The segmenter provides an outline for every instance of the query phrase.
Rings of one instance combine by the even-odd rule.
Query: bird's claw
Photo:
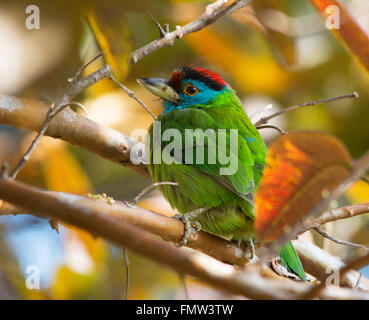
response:
[[[196,229],[196,233],[197,232],[201,231],[202,228],[201,224],[197,221],[193,221],[192,224],[192,226]]]
[[[250,260],[252,260],[254,256],[255,252],[255,249],[254,244],[252,239],[247,239],[249,240],[234,240],[232,241],[233,243],[236,242],[237,249],[238,248],[241,252],[237,254],[240,255],[244,258]],[[243,242],[246,246],[247,247],[245,251],[241,245]]]
[[[255,249],[254,244],[252,239],[250,239],[246,241],[247,246],[247,250],[246,250],[244,255],[246,259],[252,260],[254,256],[255,252]]]
[[[184,233],[180,243],[176,246],[181,247],[187,244],[191,236],[191,234],[195,234],[199,231],[201,230],[201,225],[200,223],[196,221],[192,221],[193,216],[192,217],[191,213],[188,214],[177,214],[172,217],[179,220],[184,224]]]

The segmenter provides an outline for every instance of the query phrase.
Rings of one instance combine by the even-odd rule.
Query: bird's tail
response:
[[[284,245],[280,251],[279,255],[283,264],[289,271],[298,275],[302,280],[306,280],[306,278],[304,270],[302,264],[298,255],[291,242],[290,240],[289,242]]]

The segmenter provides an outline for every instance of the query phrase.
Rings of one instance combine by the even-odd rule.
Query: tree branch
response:
[[[360,269],[364,267],[369,264],[369,253],[365,255],[357,258],[356,258],[339,269],[339,278],[342,279],[349,271],[353,269],[355,270]],[[330,275],[329,273],[322,282],[318,286],[314,287],[302,296],[302,299],[310,299],[315,297],[319,295],[322,289],[323,290],[326,285],[326,281]],[[360,286],[360,283],[357,285]]]
[[[291,106],[287,108],[274,113],[268,116],[263,117],[256,122],[254,124],[255,127],[259,127],[266,124],[272,119],[283,114],[296,109],[298,108],[316,105],[318,104],[336,101],[341,100],[348,98],[358,98],[359,96],[357,92],[353,92],[353,93],[341,96],[326,98],[321,99],[313,101],[306,102],[299,104]]]
[[[312,243],[307,241],[300,238],[300,239],[293,241],[293,245],[298,253],[302,263],[305,271],[321,281],[325,280],[327,276],[331,275],[333,271],[337,271],[345,266],[345,265],[342,261],[331,255]],[[354,289],[356,285],[360,274],[355,270],[352,269],[340,278],[340,285],[346,287]],[[369,279],[362,277],[359,286],[360,290],[369,291]]]
[[[190,33],[196,32],[200,30],[213,23],[221,17],[225,15],[229,14],[247,5],[249,1],[245,0],[237,0],[233,1],[230,5],[223,7],[227,0],[219,0],[215,2],[210,4],[206,8],[204,13],[197,19],[189,23],[182,27],[177,27],[175,31],[169,32],[165,32],[160,38],[149,43],[141,48],[134,51],[131,55],[131,63],[135,64],[144,57],[161,48],[167,46],[172,46],[176,40]]]
[[[356,248],[360,248],[368,251],[369,249],[368,247],[364,245],[351,242],[339,239],[333,237],[319,227],[317,226],[312,229],[314,230],[320,234],[322,236],[338,244],[352,247]]]
[[[172,246],[152,236],[143,230],[117,218],[120,213],[108,207],[112,206],[89,199],[82,199],[78,196],[59,193],[44,192],[13,180],[2,178],[0,182],[0,194],[1,198],[25,209],[37,212],[48,217],[52,217],[85,230],[96,236],[102,237],[113,243],[171,268],[182,274],[188,274],[198,278],[223,290],[253,298],[267,298],[274,299],[291,297],[291,293],[280,291],[270,291],[267,286],[263,287],[259,285],[252,275],[244,275],[245,281],[239,281],[239,275],[233,267],[197,252],[190,252]],[[131,219],[138,219],[143,215],[137,214],[137,209],[125,208],[126,212],[131,213]],[[104,214],[102,208],[111,209],[111,215]],[[172,221],[177,224],[177,229],[183,229],[183,225],[178,221]],[[166,218],[166,222],[174,219]],[[154,220],[164,222],[158,218]],[[263,284],[266,281],[260,280]]]
[[[138,207],[128,205],[124,202],[116,201],[112,204],[102,201],[93,200],[87,197],[74,195],[60,192],[43,192],[51,195],[59,199],[64,199],[73,198],[74,203],[80,207],[97,211],[109,217],[113,217],[125,223],[129,223],[160,237],[164,240],[179,243],[183,236],[184,228],[183,223],[176,219]],[[198,231],[196,235],[192,235],[188,242],[187,246],[194,249],[199,250],[221,261],[236,265],[244,265],[248,260],[243,255],[242,250],[247,249],[244,247],[238,247],[223,239],[202,231]],[[25,210],[21,207],[10,205],[7,201],[0,204],[0,215],[4,215],[26,213],[39,216],[40,212],[33,210]],[[45,216],[49,218],[53,216]]]
[[[307,223],[313,225],[313,224],[317,224],[321,225],[338,220],[343,219],[350,218],[359,215],[369,213],[369,202],[363,204],[347,206],[327,211],[322,214],[318,217],[312,220],[307,221]]]
[[[76,75],[69,82],[59,102],[51,105],[41,126],[36,136],[32,142],[30,146],[18,163],[10,175],[11,178],[15,178],[24,165],[28,160],[40,141],[50,123],[60,111],[72,104],[72,99],[82,92],[88,87],[92,85],[111,74],[110,67],[106,65],[99,70],[91,74],[84,78],[79,80],[77,75],[79,75],[83,70],[90,62],[89,62],[78,70]],[[101,55],[99,55],[94,58],[90,61],[93,61]]]
[[[103,126],[87,118],[76,113],[69,109],[65,109],[57,114],[48,126],[45,135],[61,139],[65,141],[79,146],[97,154],[104,158],[130,168],[148,177],[146,166],[142,164],[136,165],[131,162],[131,152],[134,146],[138,144],[137,141],[115,130]],[[39,101],[20,98],[0,94],[0,123],[30,130],[37,131],[42,125],[49,109],[49,105]],[[85,83],[91,85],[92,82],[88,81]]]
[[[178,273],[190,275],[224,291],[254,299],[292,299],[308,293],[311,287],[306,284],[289,281],[275,281],[262,274],[255,264],[248,266],[245,272],[238,271],[232,266],[223,263],[196,251],[191,252],[174,247],[152,236],[140,228],[123,221],[116,216],[103,213],[100,209],[105,207],[107,211],[110,205],[89,199],[83,199],[79,196],[58,193],[44,192],[16,181],[2,177],[0,181],[0,197],[5,200],[15,205],[31,211],[37,212],[45,216],[54,218],[83,229],[96,236],[102,237],[123,248],[130,250],[173,269]],[[369,294],[364,292],[351,290],[337,289],[333,291],[329,289],[323,289],[319,292],[319,296],[329,299],[344,297],[354,299],[369,299]],[[132,220],[137,216],[137,210],[132,210]],[[178,221],[178,228],[183,228]],[[127,212],[133,209],[126,208]]]
[[[118,219],[126,224],[133,224],[168,241],[180,242],[183,232],[183,225],[177,220],[140,208],[131,208],[124,203],[115,201],[113,205],[109,205],[108,202],[95,201],[85,197],[58,192],[41,192],[53,195],[58,198],[65,199],[73,198],[73,203],[79,207],[94,210],[105,216]],[[334,267],[338,269],[343,266],[342,262],[322,250],[311,243],[307,243],[302,240],[298,240],[293,242],[301,258],[306,271],[319,279],[324,279],[328,267]],[[203,232],[199,232],[196,236],[191,238],[187,246],[201,251],[217,259],[228,263],[241,265],[246,262],[238,255],[242,252],[234,248],[226,241]],[[35,210],[26,210],[4,201],[0,204],[0,215],[9,214],[22,214],[26,213],[30,214],[39,215],[39,212]],[[358,277],[358,273],[353,270],[348,273],[347,277],[343,278],[341,284],[343,286],[354,288],[355,282]],[[363,277],[360,283],[359,289],[369,291],[369,280]],[[48,215],[43,217],[50,217],[49,213]]]

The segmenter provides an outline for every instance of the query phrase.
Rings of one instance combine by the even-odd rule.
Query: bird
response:
[[[254,253],[254,223],[255,217],[254,198],[266,164],[267,148],[257,129],[250,121],[235,91],[218,73],[203,68],[187,65],[175,69],[169,80],[160,78],[141,78],[136,81],[162,100],[163,111],[150,126],[146,139],[146,161],[149,174],[154,183],[160,183],[159,188],[163,195],[173,208],[177,209],[179,213],[176,217],[184,223],[185,229],[181,244],[186,244],[194,227],[239,244],[244,242],[249,249],[249,257],[252,258]],[[280,259],[288,270],[305,280],[305,275],[300,259],[291,242],[287,242],[280,250]]]

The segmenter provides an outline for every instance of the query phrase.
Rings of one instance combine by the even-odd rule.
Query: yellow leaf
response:
[[[196,33],[190,34],[185,38],[193,50],[197,53],[206,61],[210,64],[219,66],[228,72],[232,76],[234,81],[240,89],[249,92],[261,92],[265,94],[275,94],[279,93],[288,87],[290,78],[289,73],[278,66],[270,54],[264,53],[252,54],[241,50],[233,43],[228,38],[215,33],[211,28],[207,28]]]
[[[103,53],[107,63],[110,65],[116,78],[121,82],[126,77],[129,71],[129,59],[132,48],[132,40],[131,33],[127,24],[124,19],[124,10],[121,8],[109,2],[100,2],[93,5],[88,15],[88,19],[97,41]]]

